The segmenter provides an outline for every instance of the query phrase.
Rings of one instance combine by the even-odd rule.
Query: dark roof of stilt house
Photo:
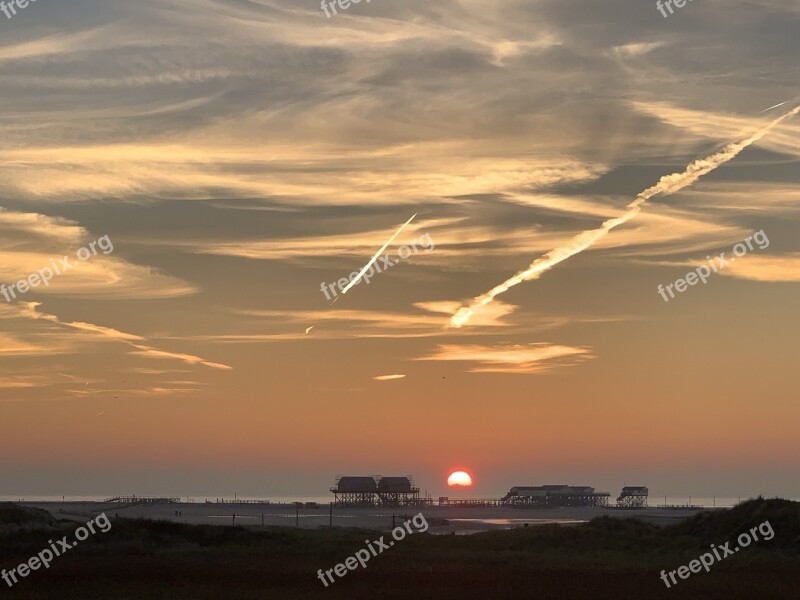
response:
[[[412,492],[412,483],[409,477],[382,477],[378,483],[378,491],[385,492]]]
[[[373,492],[377,491],[377,485],[375,479],[370,476],[343,476],[338,480],[336,489],[341,492]]]

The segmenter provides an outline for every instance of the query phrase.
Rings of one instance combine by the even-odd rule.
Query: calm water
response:
[[[578,524],[588,522],[587,520],[565,519],[509,519],[499,518],[471,519],[460,518],[456,519],[450,518],[447,521],[454,522],[479,523],[497,525],[512,525],[533,524],[537,525],[554,524]]]

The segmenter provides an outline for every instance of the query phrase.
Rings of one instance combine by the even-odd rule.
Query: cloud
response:
[[[53,381],[52,378],[45,375],[38,375],[31,374],[27,375],[3,375],[0,379],[0,388],[10,389],[31,388],[46,387],[52,385]]]
[[[378,381],[386,381],[400,379],[407,377],[405,374],[392,374],[388,375],[377,376],[373,377],[373,380]]]
[[[468,372],[479,373],[509,373],[526,374],[547,372],[559,367],[574,366],[594,357],[590,348],[550,344],[541,342],[524,345],[498,345],[494,346],[474,345],[455,345],[449,344],[439,345],[437,351],[427,356],[422,357],[416,360],[449,361],[461,361],[478,363],[478,365],[470,368]]]
[[[170,352],[143,345],[133,344],[138,351],[133,352],[132,354],[149,358],[166,359],[172,359],[179,360],[192,365],[199,364],[217,369],[230,370],[231,366],[216,362],[208,361],[200,357],[189,354]]]
[[[614,47],[614,51],[619,55],[625,57],[636,57],[650,52],[665,45],[665,41],[654,41],[656,42],[632,43]]]
[[[36,343],[26,340],[19,339],[18,337],[4,333],[0,333],[0,354],[7,356],[41,355],[46,356],[54,353],[56,344],[51,343],[43,344]],[[62,344],[58,344],[62,351],[66,351]]]
[[[800,282],[800,253],[788,255],[774,256],[749,254],[732,264],[730,263],[718,273],[724,276],[753,281],[766,282]]]
[[[428,252],[421,248],[410,259],[401,272],[422,268],[428,272],[466,271],[496,266],[498,257],[508,258],[517,254],[527,259],[531,253],[543,253],[568,241],[585,227],[588,217],[607,217],[618,213],[625,200],[621,198],[592,201],[549,194],[524,196],[514,195],[499,196],[500,202],[482,203],[465,199],[461,207],[439,207],[437,212],[452,213],[456,215],[421,218],[418,223],[412,223],[388,251],[394,255],[402,245],[409,245],[422,235],[429,233],[436,249]],[[160,247],[171,247],[175,251],[325,266],[329,282],[360,269],[386,234],[385,219],[383,228],[371,226],[375,219],[364,219],[368,225],[357,228],[352,224],[342,224],[351,231],[299,236],[279,236],[255,240],[226,238],[221,236],[185,240],[143,239],[138,243]],[[748,230],[726,223],[710,223],[708,216],[697,211],[665,205],[653,205],[648,212],[612,237],[598,240],[597,249],[614,249],[620,256],[625,255],[635,246],[635,256],[695,251],[734,239]],[[460,216],[461,211],[471,211],[472,219]],[[335,258],[339,266],[331,267]]]
[[[705,213],[711,218],[721,215],[728,215],[732,213],[756,213],[760,215],[772,215],[784,218],[797,218],[796,214],[799,210],[797,185],[787,182],[773,182],[751,180],[747,181],[726,182],[722,181],[707,182],[703,185],[683,192],[674,204]]]
[[[17,305],[18,315],[34,320],[42,320],[53,323],[60,328],[67,328],[76,330],[86,335],[86,338],[78,338],[83,341],[87,339],[94,340],[101,339],[123,343],[136,349],[131,354],[148,358],[178,360],[188,364],[194,365],[198,364],[217,369],[229,370],[233,368],[222,363],[213,362],[191,354],[177,353],[138,343],[145,338],[108,327],[81,322],[67,322],[63,321],[53,314],[46,313],[39,311],[40,303],[32,302],[21,302]],[[30,353],[37,350],[34,346],[29,350],[27,344],[19,345],[19,352]]]
[[[313,341],[324,339],[437,337],[447,335],[440,315],[447,314],[455,303],[447,301],[430,301],[412,304],[419,311],[399,312],[380,310],[334,309],[322,310],[236,310],[237,314],[266,321],[267,325],[274,324],[291,330],[284,333],[253,333],[191,336],[191,339],[210,341],[239,343],[287,340],[300,340]],[[494,328],[508,327],[513,324],[502,319],[513,313],[518,307],[499,301],[476,315],[475,325],[487,327],[487,332]],[[308,336],[294,326],[311,322],[316,323],[314,337]],[[254,326],[247,326],[250,331]]]
[[[81,322],[68,322],[63,324],[69,327],[76,329],[100,334],[101,336],[117,340],[133,341],[134,340],[142,340],[143,338],[139,336],[122,332],[112,328]],[[54,322],[61,322],[54,318],[53,318]],[[52,315],[48,315],[46,317],[52,317]]]
[[[99,251],[84,263],[76,258],[76,252],[94,239],[91,233],[77,223],[68,219],[31,212],[12,211],[0,207],[0,281],[10,285],[44,269],[54,270],[52,264],[60,265],[63,256],[73,267],[53,277],[47,286],[40,285],[33,290],[36,294],[80,297],[125,299],[168,298],[188,295],[197,292],[196,287],[177,278],[160,273],[151,268],[133,264],[118,256]],[[118,243],[113,251],[120,252]]]
[[[491,304],[483,306],[475,310],[472,322],[472,326],[497,327],[506,327],[512,324],[503,320],[503,319],[511,314],[519,307],[502,301],[497,301]],[[428,312],[447,315],[451,315],[460,307],[460,303],[456,301],[431,301],[414,303],[414,306]]]
[[[716,110],[700,110],[677,106],[671,103],[662,101],[632,101],[633,109],[657,118],[663,122],[684,132],[693,135],[695,140],[715,140],[741,137],[755,126],[764,117],[757,115],[744,115]],[[800,124],[789,122],[758,142],[760,146],[769,150],[791,156],[800,156]],[[773,116],[772,112],[763,116]]]
[[[227,149],[224,140],[207,141],[225,132],[204,134],[196,141],[136,145],[119,143],[90,146],[54,146],[26,149],[0,150],[4,179],[1,190],[32,199],[62,199],[65,194],[77,200],[101,197],[141,197],[151,195],[174,199],[261,197],[265,199],[280,198],[283,202],[305,205],[331,204],[414,203],[423,198],[440,200],[466,194],[494,193],[522,189],[540,189],[595,179],[606,170],[605,166],[564,159],[504,157],[472,157],[453,162],[452,154],[457,149],[437,143],[400,144],[381,151],[347,150],[347,161],[340,156],[330,156],[328,150],[306,147],[304,153],[288,154],[283,144],[265,150],[263,142],[253,145],[229,137]]]
[[[763,282],[800,282],[800,253],[796,253],[781,255],[765,255],[749,253],[739,258],[734,258],[735,262],[731,261],[731,253],[727,252],[726,265],[716,272],[720,275],[745,280]],[[693,260],[663,260],[651,261],[640,261],[649,266],[680,267],[696,268],[703,261]]]

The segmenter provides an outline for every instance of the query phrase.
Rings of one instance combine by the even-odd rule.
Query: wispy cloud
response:
[[[56,315],[39,311],[40,303],[32,302],[19,302],[19,314],[31,319],[48,321],[59,326],[81,331],[91,336],[95,339],[98,337],[102,339],[121,342],[136,349],[132,354],[149,358],[155,358],[177,360],[193,365],[198,364],[218,369],[228,370],[233,368],[220,363],[209,361],[200,357],[189,354],[172,352],[137,343],[145,338],[108,327],[81,322],[66,322],[59,319]]]
[[[77,223],[68,219],[49,216],[33,212],[12,211],[0,207],[0,282],[10,284],[25,278],[45,267],[50,267],[52,258],[57,260],[65,255],[74,267],[52,279],[48,286],[40,286],[35,290],[37,294],[79,297],[126,299],[165,298],[189,295],[198,292],[196,287],[175,277],[161,273],[152,268],[131,263],[117,255],[99,255],[93,260],[82,262],[76,260],[75,255],[78,249],[92,239],[92,234]]]
[[[718,272],[722,275],[746,280],[766,282],[800,282],[800,254],[796,254],[777,256],[750,254],[734,263],[727,265],[725,269]]]
[[[498,345],[494,346],[474,345],[455,345],[449,344],[439,345],[437,351],[417,360],[436,361],[465,361],[479,364],[468,369],[471,373],[506,373],[527,374],[547,372],[559,367],[574,366],[594,357],[589,347],[577,347],[544,343],[534,343],[525,345]]]
[[[200,357],[184,353],[179,353],[162,350],[147,346],[136,344],[133,346],[138,350],[132,354],[149,358],[168,359],[175,359],[193,365],[198,364],[217,369],[230,370],[232,366],[206,360]]]

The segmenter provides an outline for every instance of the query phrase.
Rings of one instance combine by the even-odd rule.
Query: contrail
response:
[[[786,101],[779,104],[777,104],[761,111],[757,114],[761,114],[768,111],[779,107],[784,105],[791,101]]]
[[[607,220],[598,228],[581,232],[565,245],[554,249],[532,262],[527,269],[521,271],[484,294],[475,298],[466,306],[461,306],[450,319],[450,326],[458,328],[468,323],[475,310],[492,302],[496,296],[525,281],[535,279],[556,265],[588,248],[615,228],[629,221],[641,211],[641,206],[652,197],[658,194],[669,195],[681,190],[735,157],[746,148],[759,140],[777,125],[800,112],[800,105],[775,120],[748,138],[727,145],[719,151],[707,157],[696,160],[686,167],[684,171],[662,176],[655,185],[639,193],[634,201],[626,207],[626,212],[620,216]]]
[[[370,260],[367,264],[358,274],[341,292],[343,295],[354,285],[361,279],[364,274],[382,254],[384,251],[394,240],[411,221],[416,217],[418,213],[415,213],[411,218],[402,225],[394,234],[378,251]]]

